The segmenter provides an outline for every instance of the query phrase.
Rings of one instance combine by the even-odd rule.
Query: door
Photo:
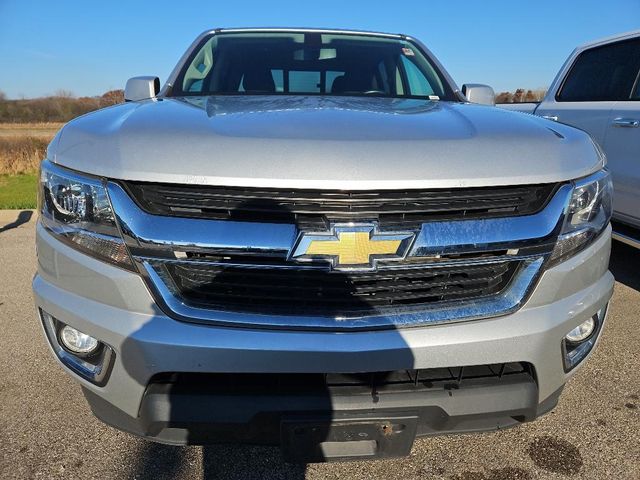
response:
[[[614,215],[617,219],[634,226],[640,228],[640,80],[635,93],[631,100],[618,102],[612,110],[603,146],[608,159],[608,165],[612,173],[615,191],[614,198]],[[640,46],[638,54],[640,58]]]
[[[612,173],[614,184],[614,217],[620,220],[640,228],[640,46],[640,37],[615,44],[624,55],[616,67],[619,78],[619,92],[620,100],[615,103],[610,115],[604,141],[602,145],[607,156],[609,169]]]
[[[544,99],[535,115],[551,117],[555,120],[586,130],[602,147],[607,156],[614,183],[614,216],[640,227],[640,87],[638,78],[640,67],[640,38],[631,38],[589,48],[579,53],[570,67],[554,98]]]
[[[547,95],[536,111],[536,115],[548,118],[585,130],[599,143],[603,143],[611,111],[619,98],[615,92],[615,66],[624,62],[625,51],[620,51],[616,44],[610,44],[591,48],[583,51],[577,55],[556,92],[555,96]]]

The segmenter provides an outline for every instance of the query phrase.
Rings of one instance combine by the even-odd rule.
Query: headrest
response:
[[[243,87],[246,92],[275,92],[275,84],[271,72],[268,68],[252,68],[252,69],[244,73],[243,82]]]

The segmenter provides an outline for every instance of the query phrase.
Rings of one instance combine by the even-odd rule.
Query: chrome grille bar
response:
[[[161,276],[149,261],[143,261],[141,265],[163,305],[179,319],[227,326],[262,327],[280,329],[300,329],[341,330],[352,331],[421,326],[489,318],[510,313],[519,308],[541,271],[544,259],[538,258],[525,262],[508,288],[498,296],[482,298],[445,304],[427,306],[418,312],[414,311],[404,312],[400,309],[382,313],[356,317],[316,316],[292,317],[288,315],[262,314],[258,315],[209,309],[185,303],[177,294],[170,280]]]
[[[379,273],[459,266],[464,269],[493,262],[506,262],[517,267],[507,286],[496,293],[486,296],[474,291],[477,297],[413,305],[409,308],[402,305],[381,309],[374,308],[364,313],[334,311],[328,314],[285,314],[270,312],[247,313],[212,305],[195,304],[183,298],[170,275],[157,265],[173,265],[256,269],[328,271],[327,264],[302,264],[288,260],[299,232],[297,225],[169,217],[145,213],[117,182],[106,182],[118,223],[126,243],[158,304],[168,315],[181,320],[232,326],[269,328],[346,330],[395,328],[463,321],[504,315],[514,311],[523,304],[542,272],[545,261],[552,250],[563,221],[572,190],[570,185],[561,185],[544,209],[533,215],[502,218],[487,218],[423,223],[405,260],[396,264],[379,264]]]
[[[298,232],[294,224],[274,224],[157,216],[142,211],[128,195],[121,186],[113,182],[108,182],[108,191],[127,244],[134,255],[155,256],[154,252],[190,251],[199,252],[221,251],[239,253],[269,253],[287,255],[294,243]],[[554,243],[571,193],[571,185],[560,187],[545,209],[535,215],[503,218],[495,218],[424,223],[408,256],[413,257],[432,256],[452,252],[457,253],[491,251],[517,248],[549,242]]]

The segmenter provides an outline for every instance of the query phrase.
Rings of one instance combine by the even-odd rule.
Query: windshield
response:
[[[443,99],[452,96],[452,92],[435,67],[416,45],[405,40],[367,35],[311,32],[287,33],[258,32],[246,33],[230,33],[213,34],[204,39],[182,68],[172,89],[172,96],[217,95],[334,95],[379,96],[395,98],[414,98]]]

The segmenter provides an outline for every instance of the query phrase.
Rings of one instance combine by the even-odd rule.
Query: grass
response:
[[[42,159],[44,160],[49,139],[38,137],[22,135],[16,135],[12,136],[0,136],[0,174],[18,174],[35,173]]]
[[[25,173],[27,174],[9,175],[0,175],[0,209],[36,209],[37,173]]]
[[[41,161],[46,155],[46,147],[55,130],[48,134],[37,135],[36,129],[50,127],[36,124],[10,125],[0,124],[0,209],[36,209],[37,170]],[[10,135],[5,133],[11,131]]]
[[[54,136],[64,125],[63,123],[32,123],[16,124],[0,123],[0,141],[5,140],[10,142],[14,142],[19,139],[31,138],[40,142],[49,142]]]
[[[60,122],[41,122],[19,123],[8,123],[0,122],[0,132],[8,135],[14,132],[13,134],[23,134],[30,135],[34,133],[46,132],[52,137],[57,131],[61,129],[64,123]]]
[[[59,130],[64,124],[64,122],[38,122],[18,123],[14,123],[0,122],[0,129],[26,130],[33,129],[52,129]]]

